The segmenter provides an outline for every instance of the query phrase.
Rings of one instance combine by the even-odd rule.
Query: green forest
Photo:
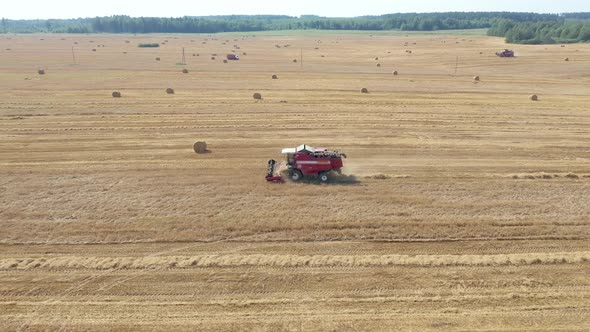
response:
[[[574,43],[579,42],[590,42],[590,20],[566,20],[555,22],[516,22],[512,20],[502,19],[492,25],[487,35],[505,37],[507,43],[532,44]]]
[[[115,16],[71,19],[21,20],[2,19],[2,33],[206,33],[229,32],[248,32],[278,30],[303,30],[307,29],[330,30],[384,30],[423,31],[488,28],[488,35],[505,37],[508,43],[545,43],[590,41],[590,13],[544,14],[512,12],[448,12],[446,13],[403,13],[374,16],[363,16],[351,18],[333,18],[308,15],[296,17],[277,15],[188,16],[176,18]]]

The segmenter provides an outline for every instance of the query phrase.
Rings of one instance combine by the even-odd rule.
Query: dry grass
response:
[[[127,45],[150,41],[145,36],[115,35],[71,36],[84,45],[110,45],[99,52],[77,52],[77,67],[69,63],[72,41],[50,36],[25,35],[0,40],[3,55],[0,64],[0,316],[4,329],[120,330],[141,328],[187,330],[460,330],[588,329],[588,257],[590,166],[587,161],[590,132],[587,66],[590,45],[580,43],[575,61],[554,61],[572,55],[565,48],[524,45],[518,48],[524,56],[507,61],[492,54],[505,46],[499,38],[474,36],[472,42],[455,43],[457,36],[322,36],[321,55],[309,52],[301,66],[290,63],[300,50],[317,48],[317,37],[243,37],[238,44],[249,56],[230,65],[196,56],[186,60],[199,74],[181,76],[175,63],[153,62],[156,55],[173,60],[192,37],[202,54],[221,52],[223,40],[208,36],[168,36],[167,46],[156,51],[121,54]],[[337,149],[348,154],[342,175],[328,185],[317,182],[270,184],[263,181],[267,159],[281,160],[280,149],[304,143]],[[189,148],[197,136],[216,148],[211,153],[196,154]],[[52,74],[25,80],[39,64],[36,54],[46,54],[43,64]],[[366,65],[378,54],[384,69],[394,64],[399,77]],[[105,98],[114,86],[126,92],[123,100]],[[393,52],[391,46],[408,42],[416,52]],[[264,91],[265,103],[243,98],[254,91]],[[165,85],[182,91],[172,98],[162,93]],[[543,97],[539,104],[526,100],[531,91]],[[267,79],[277,72],[283,73],[280,81]],[[486,79],[478,85],[470,80],[477,75]],[[365,87],[371,94],[361,94],[355,86]],[[457,55],[462,59],[453,77]]]

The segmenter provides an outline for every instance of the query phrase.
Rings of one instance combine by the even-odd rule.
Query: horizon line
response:
[[[167,16],[135,16],[127,14],[117,14],[98,16],[75,17],[59,18],[16,18],[2,17],[2,19],[15,21],[19,20],[23,21],[40,20],[65,20],[88,19],[106,17],[123,16],[133,18],[198,18],[217,17],[240,16],[250,17],[261,16],[270,16],[285,17],[297,19],[307,16],[314,16],[319,18],[336,19],[350,19],[368,17],[378,17],[387,15],[408,14],[435,14],[458,13],[524,13],[544,15],[558,15],[569,14],[590,13],[585,11],[573,12],[545,12],[523,11],[447,11],[443,12],[437,11],[431,12],[397,12],[381,14],[377,14],[354,16],[323,16],[315,14],[301,14],[297,16],[294,16],[286,14],[222,14],[200,15]]]

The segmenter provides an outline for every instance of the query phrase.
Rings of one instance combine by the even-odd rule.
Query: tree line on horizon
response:
[[[176,18],[115,16],[71,19],[22,20],[2,19],[2,33],[201,33],[269,31],[274,30],[303,30],[307,29],[328,30],[382,30],[425,31],[488,28],[488,35],[506,37],[507,42],[518,43],[543,43],[589,41],[587,36],[589,13],[545,14],[513,12],[449,12],[445,13],[403,13],[374,16],[363,16],[351,18],[335,18],[306,15],[295,17],[280,15],[238,15],[216,16],[188,16]]]
[[[516,22],[512,20],[503,19],[494,23],[488,30],[487,35],[494,36],[505,37],[507,43],[528,44],[543,44],[566,43],[590,42],[590,20],[569,20],[554,22],[550,21],[536,22]]]

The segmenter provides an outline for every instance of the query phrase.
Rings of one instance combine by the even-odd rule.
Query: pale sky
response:
[[[117,15],[169,17],[241,14],[245,15],[262,14],[276,14],[294,16],[309,14],[332,17],[349,17],[367,15],[378,15],[391,13],[420,12],[472,11],[512,11],[545,13],[590,12],[590,0],[428,0],[286,0],[243,0],[239,1],[225,0],[206,1],[192,0],[187,1],[177,0],[151,1],[147,0],[94,0],[90,1],[80,0],[76,1],[66,0],[18,0],[14,1],[5,1],[0,12],[0,16],[12,19],[22,19],[73,18]]]

